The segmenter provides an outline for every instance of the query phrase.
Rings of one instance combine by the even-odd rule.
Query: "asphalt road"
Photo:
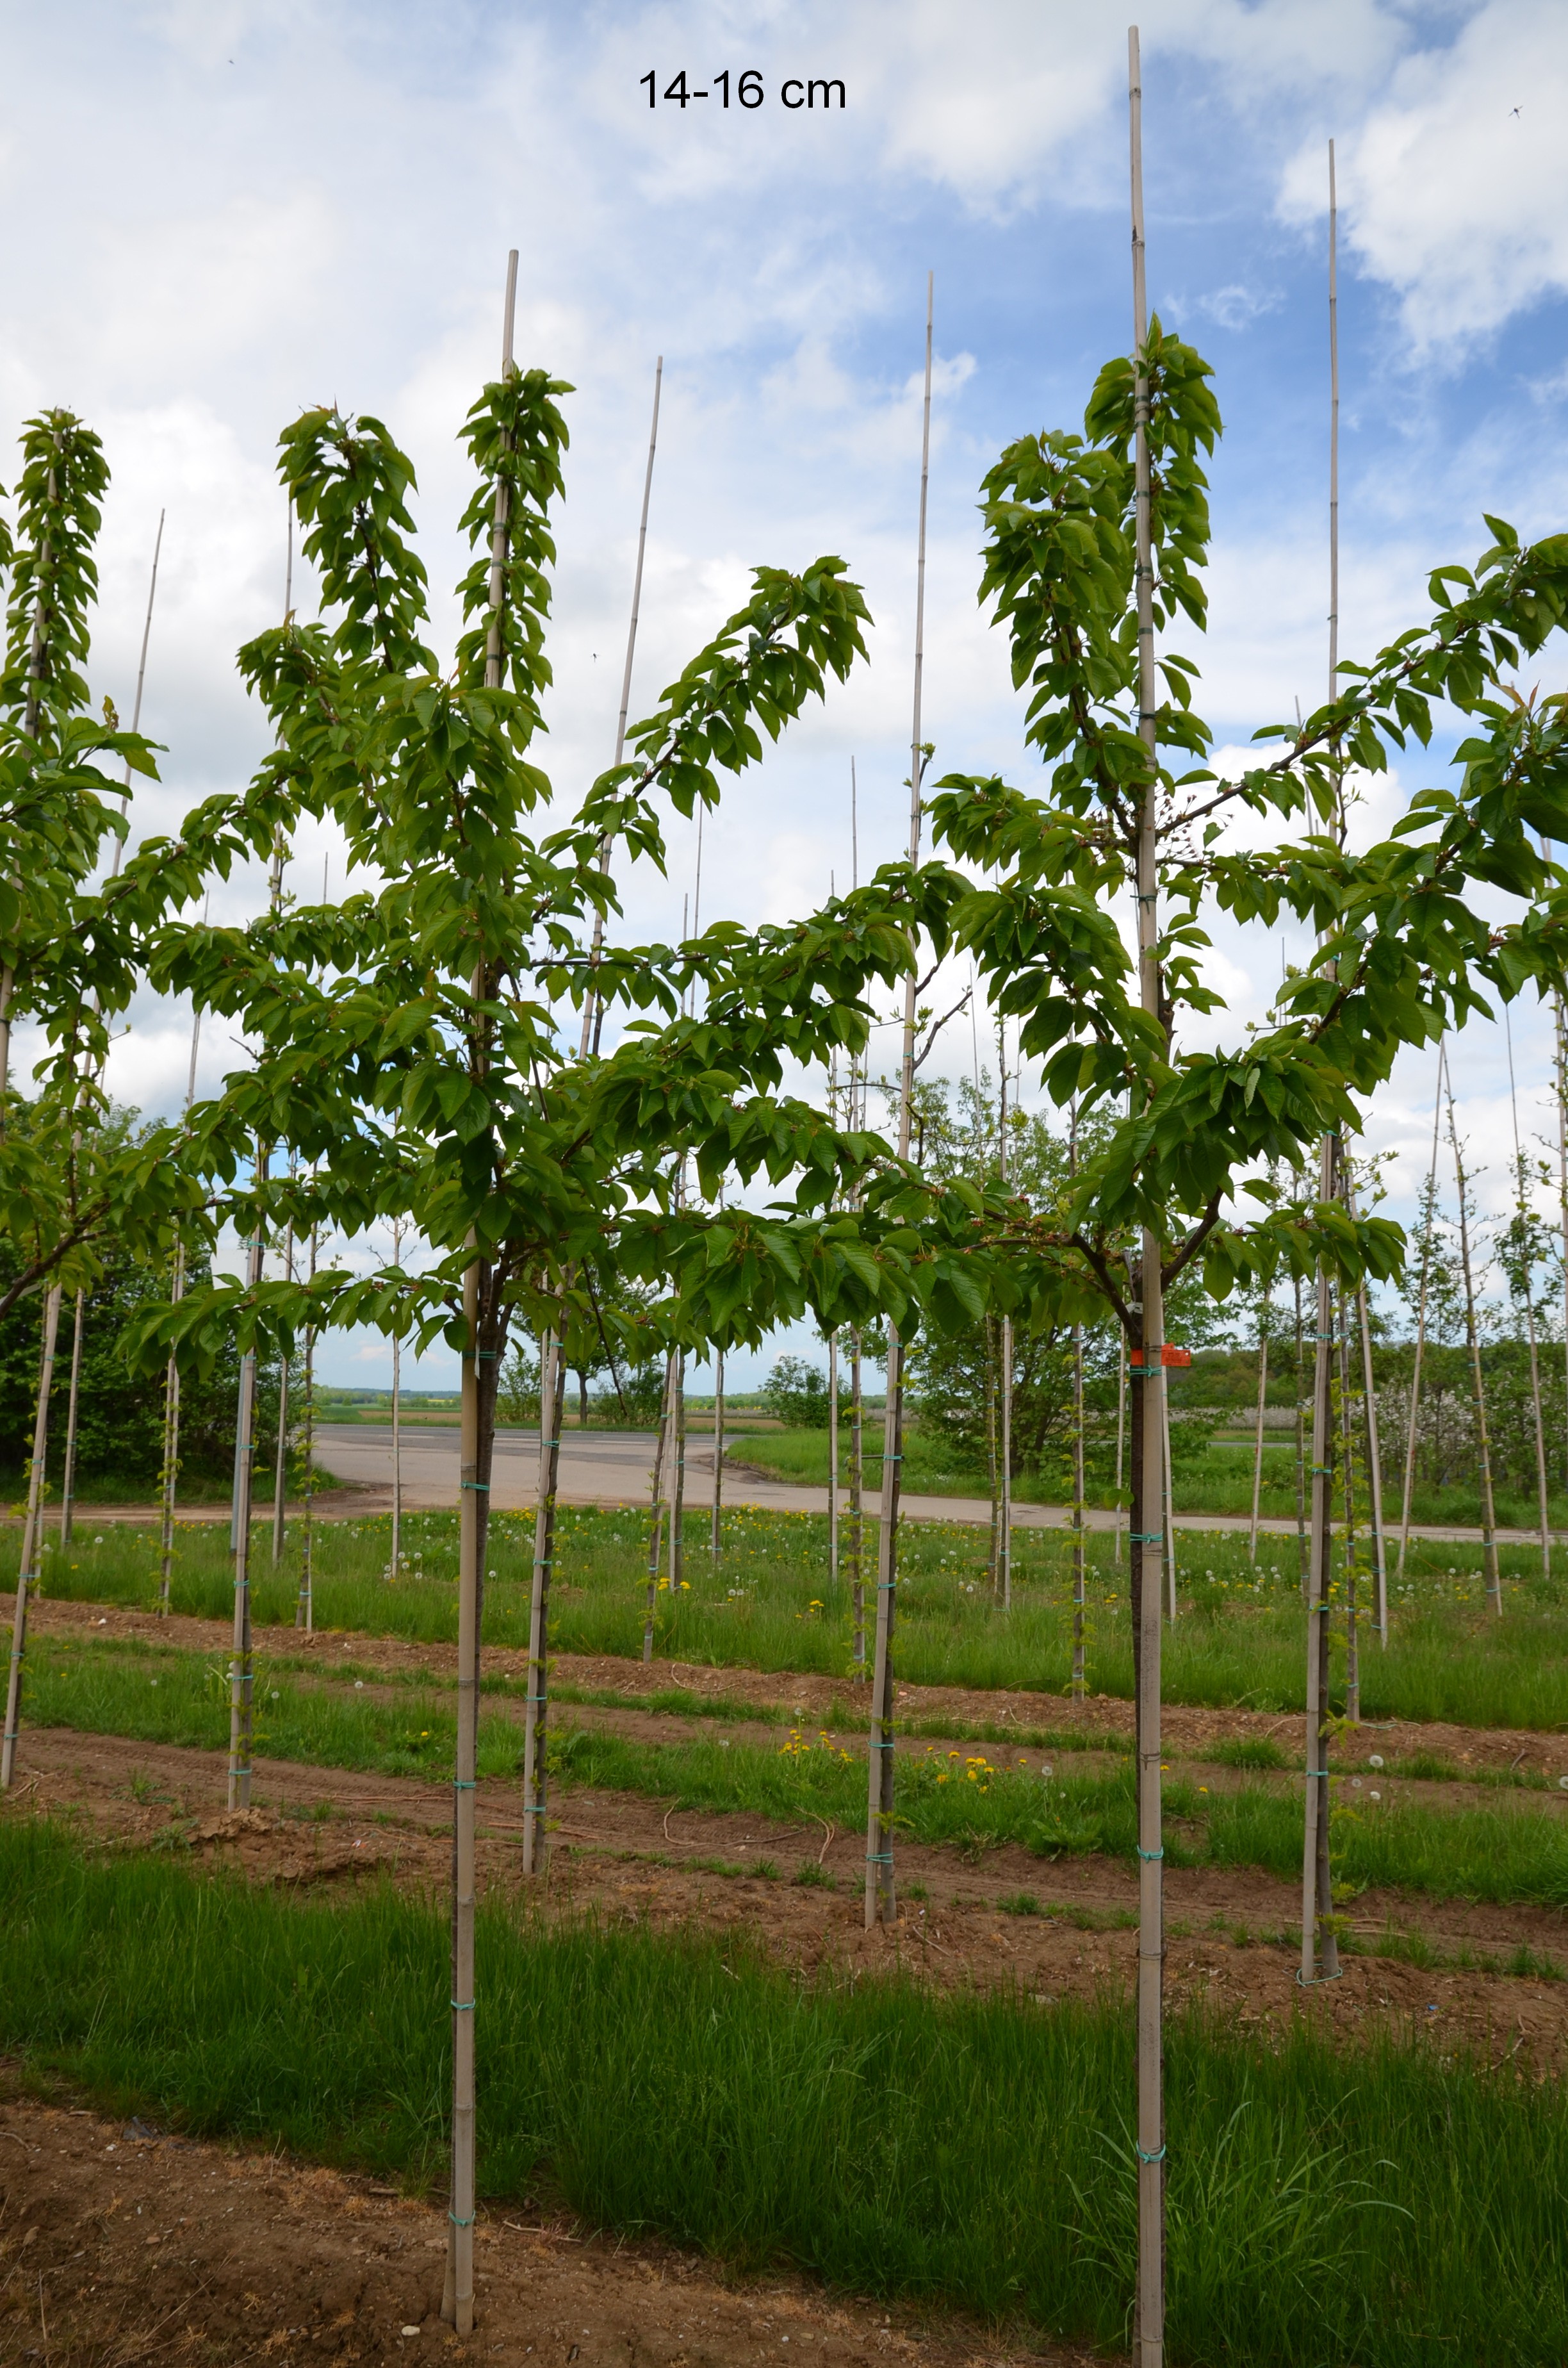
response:
[[[559,1500],[572,1504],[644,1505],[649,1500],[655,1440],[654,1432],[567,1432],[562,1437]],[[411,1508],[449,1508],[457,1502],[460,1453],[457,1427],[403,1425],[401,1452],[403,1499]],[[316,1432],[316,1462],[339,1481],[390,1502],[392,1470],[391,1423],[323,1425]],[[829,1490],[772,1478],[757,1470],[736,1469],[733,1449],[726,1457],[723,1500],[728,1505],[826,1515]],[[498,1432],[492,1479],[492,1504],[500,1510],[523,1510],[535,1503],[539,1452],[537,1431]],[[988,1524],[991,1508],[984,1498],[904,1494],[901,1509],[908,1519]],[[700,1433],[686,1441],[685,1497],[690,1510],[712,1506],[713,1443]],[[1177,1513],[1175,1526],[1182,1531],[1244,1532],[1250,1527],[1246,1516]],[[1066,1528],[1071,1522],[1067,1508],[1014,1505],[1017,1528]],[[1476,1529],[1413,1525],[1411,1534],[1436,1543],[1480,1543]],[[1265,1519],[1259,1530],[1273,1536],[1294,1538],[1295,1520]],[[1100,1531],[1118,1526],[1115,1514],[1091,1508],[1085,1526]],[[1533,1544],[1533,1531],[1499,1531],[1500,1543]]]

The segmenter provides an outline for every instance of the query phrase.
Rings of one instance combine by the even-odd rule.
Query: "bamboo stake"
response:
[[[483,1264],[475,1254],[465,1270],[463,1281],[465,1335],[461,1359],[458,1706],[454,1774],[451,2032],[453,2066],[449,2232],[442,2315],[461,2340],[472,2335],[475,2170],[474,2007],[475,1839],[478,1704],[481,1670],[483,1565],[486,1533],[481,1466],[486,1444],[486,1406],[494,1404],[495,1347],[481,1351]],[[506,488],[504,480],[496,487],[489,589],[491,618],[484,675],[487,688],[501,687],[504,666],[501,625],[508,548]],[[517,252],[508,254],[502,347],[502,376],[512,370]],[[472,982],[476,1001],[483,997],[487,982],[482,959]],[[480,1370],[481,1354],[488,1355],[492,1369],[487,1383]]]
[[[401,1576],[402,1485],[401,1463],[401,1336],[394,1332],[392,1338],[392,1495],[391,1554],[391,1576],[395,1582]],[[405,1221],[400,1217],[393,1221],[393,1267],[401,1271],[401,1248]]]
[[[59,1543],[62,1553],[69,1545],[73,1532],[80,1383],[84,1343],[85,1292],[79,1288],[74,1295],[72,1351],[69,1369],[67,1422],[62,1466],[62,1488]]]
[[[1360,1723],[1357,1517],[1354,1483],[1354,1416],[1350,1365],[1349,1328],[1341,1290],[1336,1315],[1341,1404],[1342,1490],[1344,1515],[1343,1576],[1346,1622],[1346,1718],[1353,1725]],[[1348,1174],[1345,1182],[1347,1205],[1351,1202]]]
[[[257,1353],[252,1349],[242,1356],[237,1406],[233,1524],[234,1565],[233,1641],[230,1671],[231,1733],[228,1780],[229,1811],[249,1807],[251,1777],[254,1678],[249,1571]],[[256,1232],[247,1245],[246,1284],[253,1298],[261,1281],[265,1258],[259,1210]],[[258,1191],[267,1181],[269,1150],[258,1144],[256,1160],[256,1182]]]
[[[1138,1376],[1143,1393],[1135,1423],[1134,1512],[1130,1539],[1135,1594],[1139,1858],[1136,2151],[1138,2157],[1138,2245],[1133,2339],[1137,2368],[1163,2368],[1165,2354],[1165,2180],[1162,1992],[1164,1952],[1161,1760],[1161,1531],[1152,1527],[1152,1502],[1165,1452],[1162,1241],[1147,1225],[1141,1237]],[[1129,32],[1130,164],[1134,326],[1135,461],[1135,540],[1139,721],[1146,768],[1139,791],[1136,888],[1141,1007],[1160,1025],[1161,994],[1157,899],[1157,687],[1153,630],[1147,312],[1142,181],[1141,59],[1138,29]]]
[[[1307,1491],[1304,1378],[1304,1339],[1301,1277],[1294,1277],[1295,1355],[1295,1422],[1297,1520],[1299,1577],[1304,1602],[1310,1598],[1310,1558],[1307,1517]]]
[[[866,1675],[866,1625],[865,1615],[863,1479],[864,1475],[864,1421],[861,1333],[853,1328],[850,1335],[851,1406],[848,1488],[848,1525],[853,1632],[853,1670],[858,1680]]]
[[[1568,1385],[1568,1015],[1562,996],[1554,997],[1560,1174],[1560,1207],[1562,1255],[1565,1382]],[[1565,1406],[1568,1406],[1568,1388],[1565,1388]]]
[[[1450,1070],[1448,1084],[1448,1110],[1457,1185],[1461,1268],[1465,1294],[1467,1343],[1470,1353],[1481,1465],[1483,1524],[1483,1543],[1489,1597],[1494,1612],[1502,1612],[1502,1596],[1489,1439],[1469,1241],[1466,1178],[1458,1134]]]
[[[895,1747],[893,1649],[903,1434],[903,1349],[895,1324],[888,1322],[881,1498],[878,1536],[878,1575],[869,1748],[865,1924],[894,1922],[896,1900],[893,1874],[892,1822]],[[915,635],[911,770],[910,865],[918,863],[924,759],[921,734],[926,523],[928,491],[933,336],[934,275],[928,272],[921,476],[917,548]],[[904,998],[897,1153],[901,1162],[908,1159],[911,1138],[916,1019],[916,972],[913,941]]]
[[[530,1601],[529,1653],[525,1715],[522,1869],[526,1876],[542,1875],[547,1870],[546,1830],[549,1605],[565,1385],[564,1342],[562,1334],[547,1332],[540,1361],[540,1461],[536,1508],[535,1545]]]
[[[307,1634],[313,1633],[313,1506],[314,1486],[313,1452],[314,1431],[313,1360],[316,1338],[313,1327],[306,1329],[303,1384],[303,1415],[301,1450],[304,1463],[301,1569],[295,1623]],[[318,1231],[312,1225],[309,1245],[309,1279],[313,1282],[317,1268]]]
[[[1249,1554],[1253,1567],[1256,1565],[1262,1474],[1263,1468],[1267,1370],[1268,1339],[1265,1309],[1266,1304],[1260,1292],[1258,1338],[1259,1341],[1259,1373],[1249,1545]]]
[[[1340,1970],[1333,1916],[1332,1874],[1329,1853],[1330,1629],[1329,1620],[1332,1547],[1331,1496],[1334,1455],[1330,1354],[1333,1343],[1333,1307],[1328,1270],[1320,1259],[1316,1278],[1316,1324],[1312,1464],[1312,1556],[1309,1569],[1306,1735],[1301,1987],[1336,1978]],[[1337,1139],[1327,1135],[1320,1148],[1319,1198],[1325,1202],[1337,1196]]]
[[[1013,1446],[1014,1336],[1011,1314],[1006,1312],[1001,1318],[1000,1406],[1001,1495],[1000,1499],[1000,1590],[1004,1611],[1012,1609]],[[999,1167],[1003,1186],[1007,1182],[1007,1081],[1005,1020],[998,1019],[999,1071]],[[1082,1430],[1080,1408],[1078,1440],[1078,1488],[1082,1496]],[[1081,1397],[1081,1330],[1080,1326],[1078,1370]]]
[[[678,1611],[680,1595],[684,1588],[684,1486],[686,1425],[684,1381],[685,1373],[685,1350],[676,1350],[674,1363],[670,1472],[670,1513],[668,1570],[672,1619]]]
[[[1073,1649],[1071,1678],[1072,1697],[1076,1702],[1084,1700],[1085,1681],[1085,1645],[1086,1594],[1084,1331],[1080,1322],[1073,1329],[1073,1500],[1072,1504]],[[1075,1095],[1071,1105],[1069,1141],[1069,1170],[1071,1178],[1076,1179],[1078,1108]]]
[[[662,355],[657,357],[650,438],[641,510],[631,612],[617,729],[614,763],[618,768],[623,759],[638,625],[662,386]],[[597,995],[590,990],[585,998],[579,1057],[585,1059],[591,1048],[597,1052],[603,1008]],[[590,959],[590,976],[597,966],[602,951],[604,926],[603,911],[595,912]],[[607,837],[600,841],[599,866],[601,873],[608,873],[610,846]]]
[[[828,1418],[829,1503],[829,1568],[830,1588],[836,1590],[839,1576],[840,1552],[839,1493],[838,1336],[835,1328],[828,1337],[828,1378],[829,1398]]]
[[[1397,1576],[1403,1583],[1409,1538],[1422,1362],[1426,1340],[1426,1310],[1436,1205],[1436,1184],[1446,1060],[1446,1045],[1440,1039],[1427,1198],[1427,1218],[1424,1231],[1418,1295],[1416,1339],[1415,1349],[1403,1478],[1400,1547]]]
[[[1543,1578],[1550,1576],[1551,1544],[1548,1472],[1545,1446],[1537,1330],[1534,1307],[1532,1261],[1528,1258],[1528,1210],[1524,1164],[1519,1134],[1517,1091],[1508,1009],[1505,1004],[1505,1022],[1509,1077],[1518,1210],[1521,1224],[1521,1247],[1527,1251],[1523,1272],[1535,1438]]]
[[[715,1575],[720,1568],[722,1547],[722,1494],[724,1448],[724,1351],[721,1348],[715,1351],[714,1472],[711,1523],[711,1557]],[[836,1521],[834,1535],[836,1555]]]
[[[165,1444],[161,1491],[162,1500],[160,1576],[158,1611],[160,1617],[168,1614],[170,1598],[178,1464],[179,1420],[179,1376],[176,1360],[171,1351],[165,1372]],[[191,1045],[185,1110],[187,1117],[193,1104],[200,1028],[200,1012],[193,1007]],[[186,1268],[184,1240],[176,1236],[170,1298],[176,1306],[183,1297]]]
[[[285,1554],[288,1464],[289,1383],[289,1360],[286,1354],[280,1360],[278,1413],[275,1461],[272,1556],[274,1569],[280,1565]],[[284,1269],[286,1280],[294,1281],[294,1235],[291,1223],[286,1230],[284,1251]]]
[[[664,1391],[652,1474],[652,1497],[645,1616],[642,1657],[645,1665],[653,1661],[656,1614],[656,1602],[662,1558],[664,1492],[664,1467],[673,1405],[673,1351],[666,1359]]]
[[[1303,1847],[1302,1963],[1298,1977],[1302,1987],[1338,1976],[1337,1943],[1334,1927],[1328,1817],[1329,1712],[1333,1430],[1332,1389],[1333,1302],[1328,1270],[1320,1258],[1317,1265],[1312,1485],[1312,1534],[1308,1577],[1306,1764]],[[1328,145],[1329,208],[1328,277],[1330,386],[1328,690],[1331,703],[1337,696],[1338,584],[1338,479],[1337,219],[1335,144]],[[1337,1198],[1340,1186],[1338,1138],[1325,1134],[1320,1145],[1319,1196],[1324,1202]],[[1342,793],[1337,800],[1336,832],[1343,844],[1345,819]]]
[[[29,1466],[28,1500],[13,1619],[4,1736],[0,1746],[0,1792],[10,1790],[14,1779],[30,1592],[40,1575],[36,1566],[41,1543],[42,1526],[41,1510],[47,1446],[49,1401],[52,1383],[62,1295],[58,1283],[50,1290],[45,1300],[40,1383],[36,1404],[33,1450]]]

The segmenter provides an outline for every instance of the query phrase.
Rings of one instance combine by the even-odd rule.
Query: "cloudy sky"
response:
[[[129,712],[153,534],[167,513],[142,723],[168,750],[135,825],[165,828],[193,798],[243,779],[262,747],[232,653],[283,607],[284,511],[272,461],[277,432],[300,406],[325,399],[381,414],[416,459],[432,581],[452,581],[463,483],[454,430],[496,357],[506,250],[520,249],[517,353],[573,382],[547,764],[568,798],[610,758],[655,356],[665,368],[634,706],[646,705],[745,590],[749,567],[838,551],[868,587],[873,662],[731,795],[706,840],[703,915],[785,919],[849,875],[849,759],[858,763],[862,871],[900,847],[909,716],[925,274],[935,272],[937,359],[925,715],[939,767],[1031,774],[1001,641],[977,611],[976,484],[1002,443],[1028,427],[1076,424],[1097,363],[1130,342],[1124,15],[1077,0],[688,0],[683,6],[222,0],[57,4],[0,16],[6,248],[0,359],[0,479],[17,423],[44,403],[73,405],[104,434],[112,467],[93,681]],[[1420,616],[1426,570],[1476,551],[1483,506],[1535,534],[1565,521],[1568,373],[1568,11],[1545,0],[1425,6],[1359,0],[1164,0],[1142,14],[1151,300],[1213,363],[1229,431],[1213,472],[1217,541],[1203,706],[1225,743],[1322,695],[1326,612],[1326,142],[1337,141],[1342,268],[1344,651],[1359,655]],[[188,1017],[148,1004],[115,1055],[114,1087],[150,1112],[178,1102],[188,1053]],[[1508,1102],[1499,1040],[1488,1030],[1455,1048],[1462,1119],[1484,1161],[1483,1199],[1505,1194]],[[1431,1126],[1432,1061],[1403,1069],[1369,1123],[1373,1144],[1407,1152],[1392,1178],[1401,1212]],[[1265,1008],[1280,946],[1221,939],[1213,960],[1237,1029]],[[629,882],[631,928],[677,928],[695,850],[677,824],[669,876]],[[1549,1032],[1532,1013],[1514,1031],[1527,1130],[1545,1127]],[[381,1344],[344,1339],[326,1362],[333,1379],[381,1381]],[[845,107],[785,108],[790,79],[841,78]],[[240,1049],[213,1030],[201,1047],[200,1085],[213,1088]],[[315,896],[333,848],[307,837],[292,884]],[[722,108],[718,74],[761,76],[762,105]],[[704,100],[647,102],[681,71]],[[226,910],[256,909],[256,879],[233,884]]]

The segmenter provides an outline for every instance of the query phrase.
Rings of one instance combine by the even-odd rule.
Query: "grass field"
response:
[[[1383,1652],[1367,1632],[1361,1663],[1363,1715],[1548,1730],[1568,1725],[1568,1574],[1542,1581],[1535,1551],[1505,1549],[1506,1611],[1499,1620],[1484,1609],[1478,1547],[1443,1546],[1413,1551],[1404,1585],[1394,1591],[1391,1646]],[[1016,1538],[1016,1604],[1008,1615],[993,1602],[985,1574],[985,1531],[958,1525],[911,1523],[903,1533],[897,1664],[905,1681],[1062,1693],[1071,1676],[1070,1543],[1061,1532],[1020,1531]],[[850,1666],[851,1618],[846,1566],[832,1583],[824,1518],[736,1510],[726,1515],[720,1568],[710,1564],[706,1515],[687,1522],[687,1591],[675,1607],[660,1596],[658,1654],[721,1666],[846,1674]],[[1292,1540],[1267,1541],[1255,1572],[1241,1537],[1179,1539],[1181,1615],[1165,1647],[1165,1699],[1283,1713],[1303,1707],[1304,1638]],[[317,1532],[317,1624],[426,1640],[456,1639],[456,1516],[420,1513],[404,1523],[409,1568],[394,1581],[389,1575],[390,1523],[385,1518],[320,1525]],[[646,1580],[644,1517],[615,1509],[563,1508],[560,1525],[552,1641],[560,1650],[640,1656]],[[45,1554],[46,1595],[151,1606],[156,1596],[156,1535],[150,1528],[83,1523],[70,1554]],[[1089,1539],[1089,1691],[1127,1698],[1132,1676],[1124,1573],[1108,1535]],[[485,1596],[484,1633],[492,1643],[526,1646],[532,1517],[497,1515]],[[174,1609],[225,1620],[233,1601],[226,1531],[195,1522],[180,1530]],[[253,1566],[257,1624],[292,1624],[297,1590],[296,1544],[275,1573],[258,1527]],[[0,1587],[14,1581],[17,1538],[0,1537]]]
[[[1250,1439],[1216,1437],[1202,1454],[1183,1456],[1177,1433],[1173,1496],[1176,1512],[1251,1515],[1255,1448]],[[829,1477],[829,1444],[826,1430],[801,1429],[743,1440],[725,1459],[804,1485],[826,1487]],[[987,1478],[978,1468],[957,1466],[940,1440],[916,1429],[907,1435],[903,1485],[912,1492],[984,1499],[990,1492]],[[1265,1518],[1294,1519],[1297,1508],[1294,1436],[1277,1432],[1266,1437],[1260,1510]],[[1480,1528],[1483,1516],[1478,1487],[1422,1486],[1413,1493],[1412,1520],[1417,1523]],[[1495,1497],[1498,1526],[1532,1531],[1540,1521],[1536,1501],[1501,1492]],[[1065,1481],[1061,1474],[1045,1481],[1020,1475],[1013,1493],[1018,1503],[1062,1505],[1065,1500]],[[866,1489],[869,1497],[881,1488],[881,1426],[865,1425]],[[1399,1480],[1392,1473],[1386,1482],[1386,1517],[1392,1528],[1397,1525],[1401,1502]],[[1552,1498],[1550,1509],[1553,1526],[1568,1530],[1568,1497]],[[1090,1504],[1109,1508],[1116,1501],[1114,1490],[1090,1486]],[[840,1434],[840,1482],[847,1486],[847,1437]]]
[[[713,1739],[641,1741],[604,1729],[557,1724],[551,1756],[557,1785],[672,1799],[679,1809],[743,1813],[788,1824],[813,1816],[851,1829],[865,1814],[864,1746],[794,1728],[780,1747]],[[1057,1769],[1025,1752],[946,1749],[936,1742],[898,1763],[899,1831],[920,1843],[956,1845],[973,1858],[1009,1841],[1047,1859],[1096,1852],[1131,1861],[1136,1844],[1136,1788],[1131,1765],[1105,1773]],[[1342,1889],[1393,1888],[1437,1896],[1568,1909],[1568,1815],[1497,1797],[1460,1811],[1413,1804],[1335,1808],[1332,1834],[1336,1883]],[[187,1651],[51,1638],[29,1650],[27,1722],[208,1749],[226,1744],[229,1719],[224,1666]],[[256,1681],[256,1757],[449,1782],[454,1743],[453,1690],[409,1685],[371,1691],[347,1670],[307,1684],[264,1662]],[[1301,1807],[1297,1790],[1250,1781],[1233,1791],[1181,1779],[1165,1786],[1166,1862],[1180,1866],[1248,1866],[1290,1880],[1301,1868]],[[522,1736],[519,1722],[495,1711],[481,1718],[480,1774],[512,1778],[519,1770]]]
[[[790,2261],[859,2293],[957,2304],[998,2323],[1124,2344],[1132,2267],[1131,2032],[1123,2013],[968,1994],[942,1999],[895,1980],[801,1980],[770,1968],[737,1944],[533,1926],[516,1909],[482,1909],[478,1946],[481,2192],[504,2204],[543,2191],[600,2226],[656,2234],[751,2268]],[[1435,2360],[1553,2368],[1568,2354],[1568,2120],[1559,2089],[1386,2043],[1347,2059],[1300,2033],[1276,2049],[1189,2021],[1168,2036],[1170,2341],[1173,2362],[1426,2368]],[[0,2041],[35,2081],[63,2076],[118,2112],[140,2111],[196,2134],[233,2134],[429,2189],[442,2178],[449,2070],[449,1937],[444,1918],[410,1899],[374,1890],[333,1906],[298,1904],[145,1857],[97,1862],[54,1828],[0,1827],[0,1891],[13,1906],[0,1926]]]

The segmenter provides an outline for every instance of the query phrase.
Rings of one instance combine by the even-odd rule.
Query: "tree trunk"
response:
[[[652,1496],[645,1618],[642,1657],[645,1665],[653,1661],[656,1619],[656,1603],[662,1558],[664,1510],[664,1476],[669,1431],[673,1415],[673,1352],[667,1356],[664,1395],[652,1474]]]
[[[70,1544],[74,1523],[80,1385],[84,1337],[85,1292],[77,1291],[74,1301],[73,1344],[69,1380],[66,1433],[62,1461],[61,1514],[59,1537],[62,1552]]]
[[[857,1680],[864,1678],[866,1670],[866,1633],[864,1577],[863,1446],[863,1401],[861,1334],[857,1329],[851,1332],[851,1408],[848,1491],[849,1560],[853,1626],[853,1667]]]
[[[40,1383],[36,1404],[33,1450],[29,1468],[28,1502],[20,1555],[12,1631],[4,1736],[0,1747],[0,1791],[9,1790],[14,1780],[30,1588],[37,1577],[36,1567],[42,1535],[42,1491],[46,1462],[49,1402],[52,1385],[62,1293],[58,1283],[46,1293]]]
[[[1489,1437],[1470,1251],[1466,1181],[1457,1128],[1450,1076],[1448,1097],[1449,1115],[1457,1183],[1461,1267],[1465,1295],[1467,1343],[1470,1355],[1481,1470],[1483,1524],[1483,1543],[1489,1599],[1494,1612],[1502,1612],[1502,1596]]]
[[[713,1431],[713,1486],[710,1549],[713,1570],[716,1576],[721,1566],[722,1486],[724,1441],[724,1353],[720,1349],[715,1355],[715,1393]]]
[[[250,1806],[254,1698],[254,1668],[249,1571],[254,1469],[257,1359],[254,1349],[241,1359],[236,1430],[233,1520],[233,1610],[230,1690],[231,1725],[227,1807],[232,1811]],[[264,1260],[262,1224],[258,1210],[247,1261],[247,1285],[253,1297],[261,1283]],[[269,1161],[268,1147],[257,1146],[256,1178],[258,1189],[267,1182]]]
[[[1085,1685],[1085,1614],[1086,1594],[1084,1346],[1082,1325],[1074,1327],[1073,1545],[1073,1633],[1072,1692],[1074,1702],[1083,1702]]]
[[[1262,1319],[1260,1308],[1259,1344],[1259,1372],[1249,1545],[1250,1562],[1255,1568],[1257,1561],[1257,1545],[1264,1454],[1268,1342],[1266,1324]]]
[[[1334,1452],[1331,1380],[1333,1306],[1328,1271],[1320,1262],[1316,1282],[1316,1350],[1313,1395],[1311,1589],[1308,1600],[1306,1753],[1301,1983],[1304,1987],[1338,1975],[1337,1944],[1334,1929],[1329,1844],[1330,1636],[1329,1620],[1332,1560],[1332,1488]],[[1336,1140],[1325,1136],[1320,1154],[1320,1198],[1326,1201],[1337,1197]]]
[[[546,1873],[548,1853],[546,1841],[549,1600],[552,1567],[564,1383],[563,1352],[558,1338],[547,1335],[548,1355],[540,1363],[540,1449],[536,1508],[535,1549],[530,1603],[529,1654],[525,1711],[523,1871],[528,1877]]]

